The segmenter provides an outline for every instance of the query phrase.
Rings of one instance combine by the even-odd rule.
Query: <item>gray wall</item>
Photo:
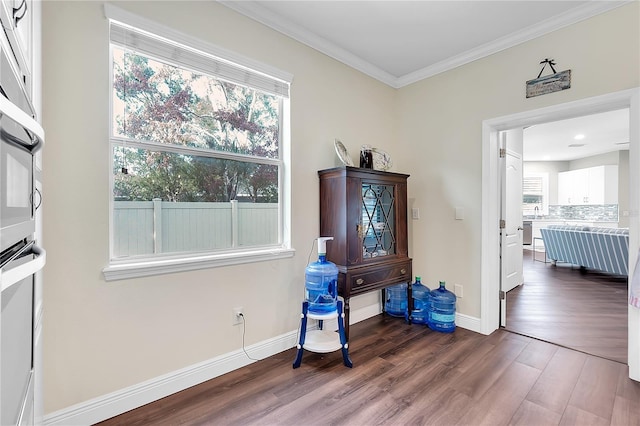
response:
[[[619,165],[619,156],[617,151],[613,151],[606,153],[582,158],[570,161],[568,170],[574,170],[604,165]]]

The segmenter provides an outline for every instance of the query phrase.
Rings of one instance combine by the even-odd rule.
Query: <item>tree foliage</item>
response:
[[[167,201],[225,201],[278,202],[278,167],[260,162],[260,158],[278,158],[279,100],[274,96],[150,59],[140,55],[116,50],[114,54],[114,134],[129,139],[156,143],[147,147],[120,145],[114,151],[114,197],[119,200],[150,200],[157,198]],[[181,152],[177,147],[204,149],[214,155],[200,155]],[[219,153],[230,153],[248,156],[249,161],[226,158]]]

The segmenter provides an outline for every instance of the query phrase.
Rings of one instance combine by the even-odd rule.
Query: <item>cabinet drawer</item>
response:
[[[405,263],[379,267],[381,268],[370,269],[366,272],[353,274],[350,279],[352,292],[357,292],[368,289],[372,287],[382,287],[403,282],[409,282],[411,278],[411,269],[410,262]]]

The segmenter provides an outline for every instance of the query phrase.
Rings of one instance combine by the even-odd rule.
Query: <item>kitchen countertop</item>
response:
[[[569,222],[574,223],[578,222],[591,223],[616,223],[619,221],[609,220],[600,220],[578,219],[552,218],[544,217],[533,218],[529,217],[523,217],[523,221],[540,222]]]
[[[527,223],[531,223],[534,227],[547,226],[547,224],[560,225],[579,225],[590,226],[613,227],[618,227],[618,221],[614,221],[610,220],[609,221],[585,220],[570,219],[544,218],[539,218],[535,219],[529,218],[523,218],[523,224]]]

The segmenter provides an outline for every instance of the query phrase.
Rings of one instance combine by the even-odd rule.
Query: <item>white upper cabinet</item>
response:
[[[618,204],[618,166],[614,165],[606,165],[558,173],[558,204],[563,205],[584,205],[607,204]]]
[[[0,10],[0,20],[4,29],[14,55],[19,70],[21,74],[20,77],[27,93],[31,99],[33,89],[32,84],[33,62],[33,43],[34,39],[33,34],[33,8],[34,2],[31,0],[2,0]]]

